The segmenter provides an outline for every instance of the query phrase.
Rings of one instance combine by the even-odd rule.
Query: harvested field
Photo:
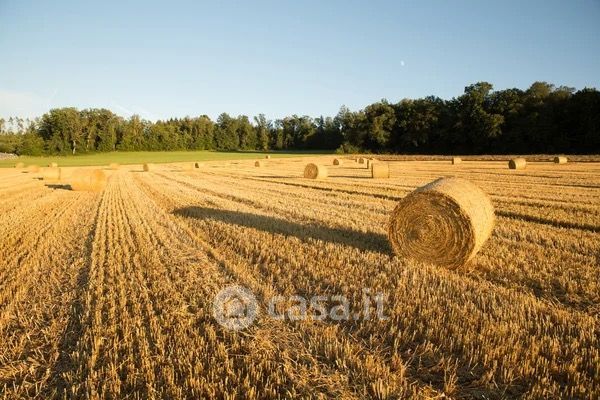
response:
[[[557,168],[550,156],[544,163],[529,157],[526,170],[508,170],[507,159],[477,162],[465,157],[460,165],[451,165],[448,158],[437,161],[389,161],[390,179],[375,180],[363,164],[349,162],[328,169],[328,179],[316,180],[303,178],[306,164],[331,165],[331,156],[268,160],[268,168],[255,168],[251,161],[237,162],[208,161],[203,167],[187,170],[161,164],[142,172],[139,164],[106,171],[107,183],[101,192],[71,191],[14,168],[0,169],[0,397],[13,398],[318,398],[515,398],[596,398],[600,397],[600,163],[570,161]],[[417,188],[445,175],[467,179],[487,193],[497,214],[492,234],[466,266],[453,270],[395,256],[386,235],[390,215],[400,200]],[[384,294],[383,319],[362,312],[347,320],[273,319],[265,311],[273,296],[344,296],[352,301],[362,299],[365,291]],[[235,283],[253,292],[261,312],[249,327],[239,331],[228,330],[213,317],[213,299],[220,290]],[[74,169],[63,166],[68,177]]]

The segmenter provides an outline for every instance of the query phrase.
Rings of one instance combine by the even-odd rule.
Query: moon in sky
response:
[[[406,61],[402,60],[401,59],[400,64],[402,67],[405,66],[405,62]]]

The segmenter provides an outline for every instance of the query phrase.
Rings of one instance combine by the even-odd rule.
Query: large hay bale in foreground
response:
[[[70,178],[70,186],[73,191],[88,191],[97,192],[103,190],[106,185],[107,179],[105,172],[99,169],[77,169],[72,174]]]
[[[118,170],[120,168],[120,164],[118,163],[110,163],[109,165],[109,169],[114,170]]]
[[[53,168],[57,168],[58,166],[59,165],[55,162],[53,162],[49,164],[48,167]]]
[[[259,161],[255,161],[254,166],[257,167],[262,167],[264,165],[263,162]]]
[[[37,165],[29,165],[28,167],[27,165],[26,171],[29,173],[38,173],[40,171],[40,167]]]
[[[57,167],[47,167],[42,169],[41,173],[44,180],[55,181],[57,181],[61,179],[61,169]]]
[[[554,157],[553,162],[557,164],[566,164],[568,161],[567,157],[561,156],[556,156],[558,157]]]
[[[15,164],[15,168],[19,169],[23,169],[25,166],[26,165],[22,162],[19,162]]]
[[[336,158],[333,161],[333,165],[342,165],[343,163],[344,162],[340,159]]]
[[[319,165],[312,163],[310,163],[305,166],[303,177],[304,175],[304,178],[315,179],[322,179],[327,177],[327,169],[325,166]]]
[[[453,269],[462,266],[476,254],[491,234],[495,219],[493,206],[489,198],[481,189],[465,179],[457,178],[440,178],[416,190],[401,200],[391,214],[388,231],[390,242],[395,253],[400,256]]]
[[[525,159],[526,158],[514,158],[516,159],[511,159],[508,164],[510,170],[511,169],[523,169],[525,168],[527,163]]]
[[[453,157],[452,160],[452,164],[454,165],[462,163],[462,159],[459,157]]]
[[[374,178],[390,178],[390,173],[389,164],[387,163],[382,162],[378,163],[371,163],[371,177]]]
[[[144,163],[143,166],[143,171],[148,172],[154,169],[154,164],[148,163]]]

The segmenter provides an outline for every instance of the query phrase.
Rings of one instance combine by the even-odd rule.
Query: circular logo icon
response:
[[[258,313],[258,304],[256,298],[250,290],[244,287],[237,285],[231,285],[218,292],[213,301],[213,316],[220,325],[228,329],[237,331],[242,330],[250,326],[254,321]]]

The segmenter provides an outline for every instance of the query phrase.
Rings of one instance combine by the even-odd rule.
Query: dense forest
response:
[[[215,122],[205,115],[152,122],[135,115],[125,119],[106,109],[88,109],[64,108],[54,109],[34,120],[16,118],[0,119],[0,152],[28,155],[57,154],[75,154],[110,151],[215,150],[293,150],[328,149],[343,152],[378,152],[438,154],[559,153],[600,153],[600,92],[595,89],[576,89],[536,81],[527,90],[513,89],[494,91],[492,85],[486,82],[480,82],[466,87],[462,96],[447,100],[432,96],[414,100],[406,99],[394,104],[384,100],[369,105],[356,112],[343,106],[335,117],[312,117],[295,115],[272,121],[262,114],[251,119],[244,115],[234,117],[223,112]]]

